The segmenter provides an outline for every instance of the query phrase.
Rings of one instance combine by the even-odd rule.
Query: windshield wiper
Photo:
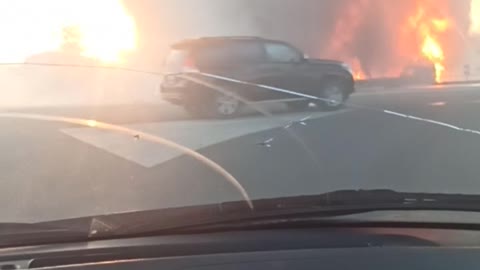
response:
[[[329,218],[376,211],[409,210],[473,211],[480,212],[480,195],[448,194],[416,193],[407,193],[390,190],[341,190],[317,195],[253,200],[254,211],[243,201],[228,202],[217,204],[134,212],[81,218],[24,225],[21,231],[18,226],[9,225],[11,230],[4,230],[0,223],[0,246],[5,246],[23,244],[48,243],[91,240],[96,239],[108,239],[122,237],[198,232],[205,230],[219,230],[251,224],[292,224],[296,221],[314,220],[318,222]]]
[[[255,208],[253,211],[242,201],[217,204],[129,213],[98,217],[93,218],[109,230],[98,230],[92,237],[126,236],[151,232],[162,234],[191,231],[212,226],[217,226],[237,224],[248,222],[275,222],[280,220],[313,218],[317,219],[378,211],[401,210],[431,210],[454,211],[469,211],[480,212],[480,195],[446,194],[418,193],[406,193],[389,190],[342,190],[318,195],[253,200],[253,204]]]
[[[88,239],[89,227],[84,227],[82,228],[77,226],[76,228],[72,227],[52,226],[47,223],[0,223],[0,247],[9,247],[14,246],[35,244],[60,243],[78,241],[80,241]]]

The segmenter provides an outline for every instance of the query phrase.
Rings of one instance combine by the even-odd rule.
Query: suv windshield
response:
[[[422,194],[419,200],[429,200],[429,193],[446,200],[429,202],[428,207],[477,210],[476,200],[463,199],[480,194],[480,89],[480,0],[409,0],[396,2],[383,0],[227,0],[14,0],[0,0],[0,79],[2,91],[0,99],[0,203],[2,207],[0,223],[32,223],[124,213],[162,210],[239,201],[255,214],[255,203],[276,198],[299,198],[303,211],[309,207],[301,198],[345,190],[388,190],[392,192],[351,193],[361,197],[352,205],[347,193],[336,193],[335,204],[370,210],[387,201],[390,205],[405,204],[411,194]],[[462,203],[447,207],[460,198]]]

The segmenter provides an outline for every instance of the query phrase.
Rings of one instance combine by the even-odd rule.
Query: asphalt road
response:
[[[340,189],[359,189],[386,188],[403,191],[463,193],[480,193],[480,131],[480,89],[480,85],[452,86],[438,88],[428,87],[362,90],[350,99],[351,104],[341,111],[328,113],[310,112],[286,113],[280,104],[266,107],[274,112],[274,116],[268,117],[248,112],[238,119],[228,120],[194,120],[179,109],[166,104],[115,106],[10,109],[0,112],[0,150],[0,188],[1,222],[26,222],[128,211],[142,210],[237,200],[243,199],[238,190],[218,173],[200,162],[163,145],[146,140],[145,132],[189,147],[216,162],[235,177],[252,199],[322,193]],[[120,133],[102,129],[93,121],[85,122],[89,127],[67,122],[11,118],[13,111],[19,116],[57,116],[87,119],[111,123],[135,130],[141,135]]]

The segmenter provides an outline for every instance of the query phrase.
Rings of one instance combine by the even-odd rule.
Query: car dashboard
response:
[[[476,245],[480,237],[478,231],[434,229],[370,228],[345,229],[324,228],[316,229],[245,231],[225,232],[190,235],[181,235],[159,236],[74,243],[10,248],[0,249],[0,269],[93,269],[97,270],[120,269],[190,269],[215,270],[226,269],[245,270],[262,269],[431,269],[476,269],[480,264],[480,249]]]

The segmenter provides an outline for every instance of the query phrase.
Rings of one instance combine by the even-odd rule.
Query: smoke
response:
[[[446,52],[449,64],[455,63],[462,56],[458,54],[462,49],[462,33],[467,33],[470,0],[412,0],[396,1],[374,0],[327,0],[323,1],[313,0],[195,0],[124,0],[127,9],[131,11],[137,22],[144,54],[156,56],[146,58],[160,62],[170,43],[185,38],[226,35],[256,35],[288,41],[307,52],[311,57],[334,58],[346,61],[362,70],[369,76],[388,76],[400,73],[402,67],[418,58],[418,37],[404,29],[410,17],[420,5],[427,11],[429,16],[441,18],[450,18],[456,23],[447,36],[438,37],[447,45]]]
[[[136,21],[139,38],[139,53],[145,56],[137,55],[144,60],[157,61],[153,65],[158,67],[170,44],[182,39],[206,36],[258,36],[286,40],[301,48],[310,54],[319,56],[319,52],[327,46],[326,38],[332,31],[335,21],[335,14],[347,0],[331,1],[305,0],[227,0],[127,0],[123,0],[125,5]]]
[[[470,0],[409,0],[397,1],[375,0],[187,0],[122,0],[126,12],[135,21],[137,41],[136,49],[125,57],[124,65],[141,69],[160,70],[170,44],[182,39],[206,36],[238,35],[251,36],[260,36],[288,41],[303,50],[312,57],[321,58],[332,58],[346,61],[369,77],[395,76],[399,74],[404,66],[418,59],[420,41],[414,31],[415,27],[408,28],[408,18],[415,14],[417,6],[422,6],[430,17],[447,18],[454,22],[445,34],[435,36],[444,47],[446,59],[444,64],[448,67],[461,64],[470,29]],[[22,90],[27,89],[33,93],[29,97],[55,97],[59,91],[63,93],[91,93],[87,100],[94,99],[107,88],[112,91],[111,96],[124,96],[130,98],[130,91],[144,90],[153,92],[158,79],[124,74],[110,75],[100,74],[96,71],[58,70],[43,71],[30,69],[21,72],[16,68],[5,71],[0,70],[2,83],[12,89],[21,89],[15,92],[10,91],[7,95],[21,96]],[[69,62],[76,56],[67,57],[57,52],[47,52],[30,57],[30,60],[43,61]],[[116,89],[122,89],[124,95],[117,95]],[[78,59],[74,62],[84,61],[88,62],[92,59]],[[141,80],[148,80],[147,86],[141,84]],[[25,80],[28,72],[28,78],[35,77],[37,80]],[[47,92],[58,88],[58,92]],[[11,82],[17,80],[25,83]]]

